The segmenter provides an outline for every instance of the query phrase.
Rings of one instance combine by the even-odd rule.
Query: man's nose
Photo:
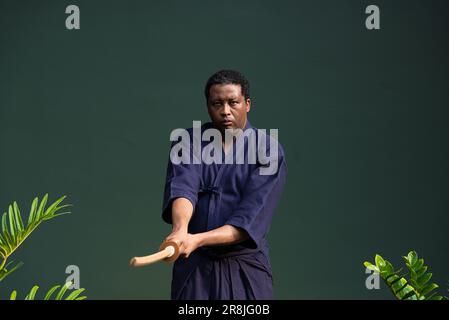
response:
[[[225,103],[221,111],[221,114],[224,116],[230,115],[230,107],[228,103]]]

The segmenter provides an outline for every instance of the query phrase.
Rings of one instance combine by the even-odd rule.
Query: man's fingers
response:
[[[180,240],[175,237],[172,237],[170,236],[168,237],[164,240],[165,242],[170,241],[175,242],[181,250],[184,246],[185,246],[184,241]]]
[[[183,257],[188,258],[190,255],[192,251],[190,247],[189,238],[190,237],[185,237],[181,236],[181,238],[179,234],[171,234],[166,237],[164,241],[170,241],[174,242],[178,245],[179,249],[179,255]]]

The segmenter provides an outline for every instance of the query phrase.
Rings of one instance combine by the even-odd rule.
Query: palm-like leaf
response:
[[[390,289],[396,298],[400,300],[418,300],[418,295],[412,286],[408,283],[406,279],[399,274],[401,270],[394,270],[394,268],[390,262],[384,259],[379,255],[375,255],[375,264],[368,262],[364,262],[364,266],[378,273]]]
[[[428,267],[424,263],[424,259],[418,257],[417,253],[414,251],[410,251],[407,256],[404,256],[403,258],[409,271],[410,278],[410,282],[413,286],[418,294],[420,300],[442,300],[443,297],[434,293],[430,293],[434,290],[439,287],[437,284],[429,282],[432,277],[432,273],[427,272]]]
[[[83,300],[88,297],[80,295],[86,290],[83,288],[79,288],[81,289],[73,290],[69,295],[65,295],[68,289],[72,284],[72,282],[66,282],[63,286],[57,285],[51,288],[44,296],[43,300],[51,300],[55,292],[59,289],[54,298],[54,300]],[[35,285],[26,296],[24,300],[37,300],[36,296],[39,288],[39,286]],[[17,300],[17,293],[14,289],[10,296],[10,300]]]
[[[16,264],[12,267],[8,267],[14,263],[12,261],[5,265],[1,270],[0,268],[0,281],[4,279],[4,278],[13,272],[17,269],[21,267],[23,264],[24,263],[20,262]]]
[[[46,208],[48,198],[48,194],[45,195],[39,204],[38,196],[33,200],[26,226],[23,222],[19,207],[16,202],[8,206],[8,211],[4,213],[1,219],[0,246],[0,282],[8,275],[21,266],[21,262],[10,268],[8,267],[10,264],[6,264],[7,260],[19,247],[36,228],[44,221],[52,219],[58,216],[70,212],[59,212],[63,209],[71,205],[61,205],[61,204],[67,196],[62,196]]]
[[[375,255],[375,264],[368,262],[364,262],[364,266],[379,274],[393,293],[397,299],[404,300],[442,300],[448,298],[430,292],[439,287],[437,284],[429,282],[433,274],[427,272],[428,267],[424,265],[424,260],[418,258],[416,251],[410,251],[407,256],[403,257],[409,272],[410,278],[409,282],[401,275],[398,274],[402,271],[398,270],[395,271],[391,263],[384,259],[379,255]]]

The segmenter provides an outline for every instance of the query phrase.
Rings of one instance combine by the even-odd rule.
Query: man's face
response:
[[[209,116],[214,124],[219,130],[223,131],[226,129],[243,129],[246,124],[247,118],[247,112],[249,112],[251,103],[250,99],[246,99],[242,94],[240,85],[232,84],[224,84],[222,85],[219,84],[211,86],[210,91],[209,99],[207,104]]]

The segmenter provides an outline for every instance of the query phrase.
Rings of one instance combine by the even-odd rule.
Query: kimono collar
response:
[[[243,129],[243,131],[248,130],[246,129],[252,128],[252,126],[248,118],[247,118],[245,126]]]

